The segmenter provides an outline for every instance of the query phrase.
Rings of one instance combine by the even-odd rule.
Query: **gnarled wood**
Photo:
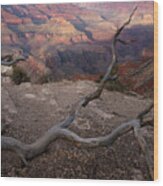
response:
[[[33,144],[29,145],[24,144],[21,142],[13,138],[9,137],[3,137],[2,135],[2,149],[13,150],[20,153],[20,150],[24,158],[30,159],[36,156],[44,151],[51,141],[54,141],[58,136],[57,132],[62,130],[58,129],[68,128],[70,124],[72,124],[81,108],[84,107],[91,101],[98,98],[101,94],[103,90],[105,84],[108,79],[113,68],[117,60],[116,53],[116,45],[117,39],[120,34],[125,27],[126,26],[130,23],[132,17],[136,9],[135,7],[134,9],[129,17],[129,18],[116,32],[112,42],[112,60],[108,68],[106,73],[102,79],[97,90],[81,99],[81,100],[74,105],[73,104],[72,109],[69,116],[62,122],[48,130],[45,134],[37,140]],[[12,58],[11,55],[10,58]],[[12,60],[11,63],[13,63]]]
[[[20,61],[25,61],[25,58],[22,56],[18,56],[14,57],[13,55],[5,55],[7,56],[2,56],[1,59],[1,65],[7,66],[11,66],[19,62]]]
[[[62,122],[56,125],[51,128],[42,136],[34,142],[30,144],[26,144],[14,138],[2,136],[1,140],[1,144],[2,150],[10,150],[16,152],[25,164],[27,164],[27,160],[35,157],[44,152],[50,143],[53,142],[59,138],[64,138],[73,142],[76,142],[90,147],[105,146],[109,146],[113,144],[115,140],[124,134],[134,129],[137,132],[137,128],[143,126],[143,118],[153,107],[153,103],[147,108],[143,111],[138,114],[137,117],[125,123],[121,124],[110,133],[105,136],[96,137],[90,138],[83,138],[78,135],[67,128],[73,123],[79,112],[82,107],[86,107],[91,101],[100,97],[105,86],[105,83],[109,80],[114,80],[117,76],[111,78],[111,73],[113,68],[117,62],[116,43],[120,41],[119,36],[125,27],[130,23],[135,12],[138,7],[135,7],[129,17],[127,21],[118,29],[113,38],[112,43],[111,49],[112,53],[112,59],[105,74],[100,83],[97,89],[92,93],[84,97],[79,101],[73,105],[69,116]],[[21,60],[23,60],[22,58],[18,58],[12,61],[12,56],[8,56],[2,60],[1,65],[12,65]],[[136,137],[141,145],[142,139],[136,132]],[[144,145],[142,149],[144,152]],[[149,170],[151,173],[151,168]]]
[[[153,180],[154,176],[153,168],[152,166],[153,162],[152,164],[153,161],[151,156],[149,152],[149,149],[147,143],[145,139],[142,135],[140,131],[141,126],[140,125],[136,125],[138,126],[135,126],[134,131],[135,136],[137,140],[141,150],[142,150],[143,154],[144,154],[147,166],[150,178]]]
[[[16,152],[20,157],[25,164],[27,164],[26,160],[31,159],[39,155],[44,152],[50,143],[60,138],[62,138],[70,140],[70,141],[79,143],[83,144],[88,147],[107,146],[109,146],[113,144],[116,140],[118,138],[128,132],[132,130],[141,126],[141,122],[139,118],[137,118],[121,124],[120,123],[119,127],[115,128],[111,133],[104,136],[97,137],[91,138],[83,138],[78,135],[70,130],[63,127],[60,124],[51,128],[41,137],[31,144],[27,144],[23,143],[15,138],[2,136],[1,141],[1,146],[3,150],[10,150]],[[146,109],[139,114],[139,115],[145,113]]]

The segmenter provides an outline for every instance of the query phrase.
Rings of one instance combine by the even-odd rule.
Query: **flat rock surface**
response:
[[[2,176],[31,177],[67,178],[96,179],[130,179],[147,180],[149,179],[145,159],[132,132],[131,132],[123,136],[122,136],[110,147],[101,147],[95,148],[77,147],[71,142],[59,139],[53,142],[48,148],[46,152],[30,161],[27,167],[22,166],[22,164],[19,158],[14,152],[2,151]],[[4,126],[7,122],[5,118],[11,117],[8,127],[4,128],[3,135],[14,137],[26,143],[31,143],[46,132],[51,127],[62,121],[67,117],[73,103],[94,90],[98,85],[90,81],[79,81],[73,82],[63,80],[65,81],[40,85],[33,85],[29,83],[23,83],[20,85],[6,84],[2,84],[2,118],[4,118],[2,122]],[[141,99],[137,97],[130,96],[117,92],[111,92],[104,90],[100,98],[90,103],[87,107],[82,109],[78,117],[69,128],[74,131],[79,135],[83,137],[92,137],[101,136],[107,134],[122,123],[137,116],[137,114],[148,106],[152,100],[148,99]],[[151,128],[143,128],[143,134],[147,138],[151,153],[153,152],[153,132]],[[152,116],[152,112],[149,114]]]

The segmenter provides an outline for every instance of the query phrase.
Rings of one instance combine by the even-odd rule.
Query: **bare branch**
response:
[[[141,120],[142,121],[144,116],[149,113],[154,106],[154,104],[152,102],[147,108],[137,115],[137,118]]]
[[[131,19],[135,12],[137,8],[138,7],[134,8],[128,20],[120,27],[115,34],[114,39],[113,37],[112,48],[112,60],[108,68],[106,73],[100,83],[97,89],[97,90],[81,99],[82,100],[76,103],[78,104],[73,105],[69,116],[62,122],[58,124],[58,126],[66,128],[73,122],[81,108],[86,106],[89,102],[95,99],[99,98],[104,88],[105,84],[108,80],[112,80],[117,78],[117,76],[111,77],[110,74],[112,70],[112,69],[116,63],[116,46],[117,38],[121,32],[125,27],[126,26],[130,23]],[[11,62],[11,66],[14,63],[16,62]],[[4,61],[3,64],[5,64]]]
[[[68,129],[63,129],[59,130],[59,134],[60,133],[62,138],[65,138],[71,141],[77,142],[86,145],[88,147],[106,146],[111,146],[117,139],[118,138],[128,132],[132,130],[135,126],[139,125],[140,120],[133,119],[135,120],[130,120],[129,122],[123,123],[112,131],[110,134],[108,134],[105,136],[90,138],[83,138],[79,136],[75,133],[73,132]]]
[[[129,17],[129,18],[117,31],[115,35],[115,39],[117,39],[120,34],[125,27],[130,23],[134,14],[137,9],[137,5],[133,10]]]
[[[84,107],[91,101],[95,99],[99,98],[102,92],[106,82],[108,81],[108,77],[109,78],[113,68],[115,65],[117,61],[116,48],[116,44],[118,40],[118,37],[122,31],[130,22],[137,8],[138,7],[135,7],[130,15],[128,20],[118,29],[113,38],[111,50],[112,52],[112,60],[106,72],[99,85],[99,86],[96,91],[85,97],[85,102],[83,104]]]
[[[134,119],[126,123],[123,123],[109,134],[105,136],[98,137],[92,138],[83,138],[79,136],[73,132],[68,129],[64,129],[57,126],[55,126],[49,130],[40,138],[35,142],[31,144],[25,144],[18,140],[14,138],[10,137],[6,137],[2,136],[1,142],[3,151],[4,150],[10,150],[16,152],[22,160],[24,163],[28,159],[30,159],[40,154],[45,151],[49,144],[59,138],[65,138],[71,141],[80,143],[85,145],[89,147],[105,146],[109,146],[113,144],[115,140],[124,134],[132,130],[135,126],[139,125],[139,120]]]
[[[105,136],[90,138],[83,138],[79,136],[75,133],[71,131],[62,127],[66,127],[66,122],[64,126],[63,123],[59,126],[59,125],[55,126],[50,129],[41,137],[31,144],[25,144],[18,140],[14,138],[10,137],[6,137],[2,136],[1,140],[1,144],[2,150],[10,150],[16,152],[25,164],[27,164],[26,160],[31,159],[37,156],[46,150],[46,149],[50,143],[58,139],[59,138],[64,138],[69,140],[75,142],[79,143],[88,147],[107,146],[111,146],[117,139],[118,138],[128,132],[134,129],[135,131],[135,127],[141,126],[140,121],[139,119],[134,119],[124,123],[123,123],[118,127],[114,129],[111,133]]]
[[[135,136],[142,151],[145,157],[146,162],[150,178],[153,180],[154,174],[152,164],[153,161],[151,157],[147,143],[145,139],[141,134],[140,129],[140,125],[136,125],[138,126],[135,126],[134,131]]]
[[[15,55],[12,54],[7,54],[9,55],[2,56],[1,59],[3,61],[8,61],[8,62],[13,60],[13,56]]]
[[[14,56],[12,55],[5,55],[7,56],[3,56],[1,60],[1,65],[7,66],[11,66],[19,62],[20,61],[25,61],[25,58],[22,56],[18,56],[14,58]]]
[[[23,143],[15,138],[2,136],[1,140],[1,144],[2,150],[10,150],[16,152],[25,164],[27,164],[27,160],[35,157],[44,152],[50,143],[60,138],[65,138],[71,141],[86,145],[86,146],[90,147],[105,146],[109,146],[113,144],[117,138],[130,131],[134,129],[136,130],[141,125],[140,123],[145,115],[152,109],[153,105],[151,105],[146,109],[139,114],[136,119],[131,120],[126,123],[122,123],[119,127],[115,128],[111,133],[105,136],[90,138],[83,138],[79,136],[73,132],[67,129],[72,123],[75,119],[79,112],[81,108],[87,106],[89,102],[95,99],[99,98],[104,88],[105,84],[108,80],[113,80],[117,78],[117,76],[110,76],[113,68],[117,62],[116,47],[116,43],[121,40],[117,39],[125,27],[129,24],[137,8],[136,6],[130,15],[128,20],[118,29],[113,38],[111,50],[112,50],[112,59],[107,70],[98,87],[94,92],[84,97],[80,101],[73,105],[69,116],[62,122],[57,125],[55,125],[51,128],[42,136],[33,143],[31,144],[27,144]],[[4,57],[3,56],[1,64],[9,66],[14,64],[25,59],[20,56],[14,59],[12,55]],[[141,145],[143,141],[138,137],[137,137]],[[142,147],[143,153],[145,148],[143,145]],[[149,158],[147,154],[147,163]],[[138,136],[137,132],[136,135]],[[151,172],[151,167],[150,170]]]
[[[143,119],[145,115],[149,113],[153,107],[153,103],[144,110],[138,114],[136,118],[129,121],[121,124],[110,133],[104,136],[89,138],[83,138],[78,135],[67,128],[73,123],[73,122],[77,116],[81,108],[86,106],[92,101],[100,97],[104,88],[105,84],[108,80],[113,80],[117,79],[117,75],[111,76],[111,73],[113,68],[117,62],[116,43],[119,42],[126,45],[130,42],[124,41],[118,38],[121,33],[124,29],[131,21],[134,14],[138,7],[135,7],[129,17],[127,21],[118,29],[113,38],[112,43],[111,49],[112,55],[112,59],[105,74],[96,90],[90,94],[86,96],[79,101],[73,105],[70,113],[68,117],[62,122],[54,126],[47,131],[44,135],[39,138],[34,142],[30,144],[26,144],[14,138],[2,136],[1,139],[1,146],[2,150],[8,150],[16,152],[26,166],[27,164],[27,160],[31,159],[39,155],[45,151],[49,144],[60,138],[63,138],[69,140],[78,144],[84,145],[88,147],[110,146],[121,136],[134,129],[134,133],[137,140],[139,144],[141,149],[145,155],[146,161],[150,176],[153,178],[153,170],[151,166],[152,162],[147,145],[145,139],[141,136],[139,131],[140,127],[143,127],[151,123],[149,122],[143,123]],[[24,61],[25,60],[23,56],[16,57],[15,59],[13,55],[9,55],[2,57],[1,64],[8,66],[15,64],[20,61]],[[141,68],[143,69],[147,66],[146,66]]]

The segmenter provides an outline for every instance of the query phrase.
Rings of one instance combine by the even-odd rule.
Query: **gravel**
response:
[[[89,148],[76,146],[72,143],[65,140],[59,139],[53,142],[43,154],[29,161],[28,166],[24,167],[18,156],[14,152],[2,151],[1,164],[1,173],[3,177],[34,177],[53,178],[98,179],[145,180],[149,180],[145,159],[136,141],[132,132],[131,132],[126,135],[121,137],[110,147],[100,147],[91,149]],[[3,135],[14,137],[26,143],[32,143],[47,130],[54,125],[62,121],[68,114],[71,108],[71,104],[75,102],[85,95],[93,91],[98,85],[90,81],[78,81],[74,82],[70,81],[63,81],[61,82],[44,84],[42,85],[33,85],[29,83],[24,83],[20,85],[7,84],[3,83],[2,86],[2,121],[4,126]],[[70,128],[72,130],[83,137],[91,137],[100,136],[109,133],[121,123],[126,121],[134,117],[142,110],[153,101],[149,99],[141,99],[136,97],[128,96],[118,92],[110,92],[105,89],[100,99],[94,101],[85,108],[81,110],[81,112]],[[153,157],[153,131],[150,127],[143,129],[143,133],[146,137],[149,143],[151,154]],[[11,109],[15,111],[14,113],[11,113]]]

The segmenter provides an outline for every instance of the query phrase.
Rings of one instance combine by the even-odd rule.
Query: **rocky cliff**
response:
[[[2,54],[11,53],[16,51],[20,51],[27,57],[28,65],[27,64],[23,67],[24,64],[21,65],[34,80],[37,73],[40,74],[47,69],[50,69],[54,79],[69,78],[84,76],[89,77],[98,75],[104,73],[111,57],[110,50],[110,43],[116,30],[126,19],[130,13],[135,3],[77,3],[71,4],[55,4],[23,5],[6,5],[2,6],[2,24]],[[133,42],[128,46],[120,44],[116,47],[118,48],[119,63],[130,61],[137,62],[139,63],[144,56],[153,55],[153,2],[138,2],[138,9],[131,24],[124,31],[121,38],[127,40],[133,40]]]

